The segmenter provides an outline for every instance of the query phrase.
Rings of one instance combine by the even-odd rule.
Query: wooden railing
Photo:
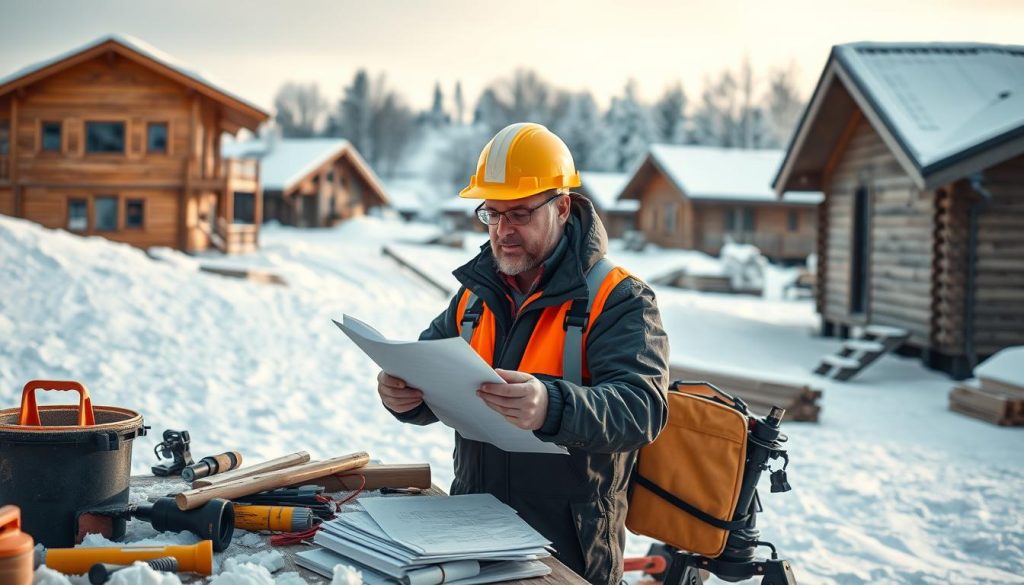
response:
[[[0,180],[10,180],[10,157],[7,155],[0,155]]]
[[[256,181],[259,176],[259,162],[254,159],[229,159],[225,161],[227,169],[227,176],[229,180],[233,178],[243,180]]]
[[[751,244],[759,248],[762,254],[770,258],[803,258],[813,252],[816,239],[814,234],[765,233],[757,232],[736,232],[727,234],[705,234],[702,241],[702,250],[710,253],[717,254],[725,242],[727,237],[737,244]]]
[[[258,241],[259,226],[254,224],[239,224],[231,223],[223,218],[218,218],[217,227],[218,236],[223,244],[222,251],[227,254],[251,253],[257,249]]]

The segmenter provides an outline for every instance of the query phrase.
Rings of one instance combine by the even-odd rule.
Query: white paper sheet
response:
[[[424,555],[436,555],[478,553],[501,550],[506,551],[546,546],[552,544],[522,519],[514,510],[489,493],[451,496],[421,496],[405,498],[369,499],[362,502],[364,509],[390,538]]]
[[[485,382],[503,383],[502,379],[462,338],[408,342],[389,340],[368,325],[346,314],[342,323],[332,321],[384,371],[403,379],[411,386],[422,390],[425,401],[441,422],[456,430],[465,438],[490,443],[506,451],[540,453],[567,454],[567,450],[555,444],[542,441],[531,432],[514,426],[489,407],[476,394],[476,390]]]

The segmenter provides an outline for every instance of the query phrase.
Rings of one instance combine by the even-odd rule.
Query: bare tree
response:
[[[310,137],[315,135],[318,130],[326,111],[326,101],[321,97],[318,85],[314,83],[304,84],[292,82],[287,82],[278,91],[274,100],[275,108],[275,119],[285,137]]]
[[[794,63],[790,63],[787,67],[774,70],[769,76],[767,93],[764,100],[769,136],[770,146],[779,147],[786,146],[793,132],[805,105],[796,87],[797,68]]]

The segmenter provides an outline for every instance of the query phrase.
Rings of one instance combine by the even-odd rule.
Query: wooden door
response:
[[[851,251],[850,314],[863,314],[866,310],[869,294],[869,257],[870,235],[870,216],[871,210],[869,190],[865,187],[859,187],[854,194],[853,203],[853,218]]]

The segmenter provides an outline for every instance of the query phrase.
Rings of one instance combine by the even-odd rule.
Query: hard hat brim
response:
[[[484,183],[479,185],[475,176],[471,177],[470,184],[459,193],[459,197],[469,199],[498,200],[502,201],[523,199],[549,190],[563,188],[573,188],[581,186],[581,178],[577,171],[575,174],[567,177],[562,176],[542,181],[534,177],[525,177],[520,180],[519,185],[513,187],[503,183],[495,184]]]

